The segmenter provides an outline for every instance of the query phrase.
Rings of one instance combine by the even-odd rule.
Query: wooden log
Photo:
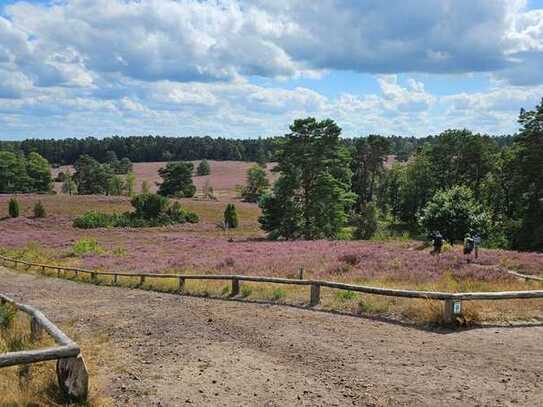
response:
[[[12,352],[0,355],[0,368],[5,367],[23,364],[27,364],[46,361],[55,360],[62,358],[73,357],[80,353],[80,350],[78,346],[74,345],[75,346],[59,346],[37,350]]]
[[[81,354],[72,358],[59,359],[57,363],[57,376],[59,385],[66,398],[71,401],[80,402],[86,401],[88,397],[88,392],[89,380],[88,371],[84,360]]]
[[[240,284],[238,279],[233,279],[232,282],[231,296],[235,296],[239,295],[240,291]]]
[[[178,280],[178,293],[183,293],[185,286],[185,279],[183,277],[179,277]]]
[[[318,284],[313,284],[311,285],[310,294],[310,306],[312,307],[318,305],[320,302],[320,287],[322,287]]]

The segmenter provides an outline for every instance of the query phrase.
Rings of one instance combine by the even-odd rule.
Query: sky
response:
[[[309,116],[334,119],[342,128],[344,136],[353,137],[374,134],[423,137],[451,128],[467,128],[475,132],[498,135],[515,133],[520,108],[533,109],[543,98],[543,0],[313,0],[96,0],[0,1],[0,140],[126,135],[201,136],[247,138],[283,135],[294,119]]]

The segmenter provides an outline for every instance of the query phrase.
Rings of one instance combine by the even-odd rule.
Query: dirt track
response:
[[[80,338],[82,343],[92,340],[93,335],[107,336],[112,350],[110,362],[97,368],[97,374],[106,383],[102,390],[122,406],[347,406],[535,406],[543,404],[543,327],[489,328],[449,333],[431,332],[393,324],[288,307],[186,297],[135,290],[94,286],[6,271],[0,267],[0,291],[41,308],[49,318]]]

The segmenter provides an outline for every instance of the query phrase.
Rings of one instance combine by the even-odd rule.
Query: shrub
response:
[[[246,297],[250,296],[252,292],[252,288],[250,286],[244,285],[241,288],[241,296],[245,298]]]
[[[33,209],[34,217],[37,218],[45,218],[46,216],[46,211],[41,201],[39,201],[34,205]]]
[[[98,254],[103,251],[100,247],[95,239],[81,239],[74,243],[72,249],[74,255],[80,256],[92,254]]]
[[[224,223],[226,228],[237,228],[239,225],[239,220],[237,212],[237,210],[234,204],[227,204],[227,205],[224,212]]]
[[[196,213],[192,212],[186,212],[186,213],[185,217],[187,222],[192,223],[198,223],[200,220],[199,216]]]
[[[156,219],[163,213],[164,213],[168,205],[168,199],[164,197],[157,194],[148,193],[146,194],[140,194],[133,198],[132,197],[131,203],[135,210],[135,216],[139,218],[148,219]]]
[[[343,290],[336,293],[336,298],[341,301],[347,301],[355,299],[356,297],[357,296],[355,292],[349,290],[345,291],[344,292]]]
[[[132,204],[135,208],[135,212],[128,212],[121,214],[107,214],[96,212],[87,212],[74,220],[73,226],[77,228],[87,229],[105,227],[131,227],[135,228],[144,227],[150,227],[163,225],[178,224],[186,222],[195,223],[199,222],[199,218],[197,214],[184,210],[179,202],[175,202],[170,205],[170,201],[166,198],[155,194],[139,194],[131,200]]]
[[[0,327],[6,329],[10,327],[14,320],[16,315],[17,311],[16,307],[11,304],[7,303],[5,304],[0,304]]]
[[[354,266],[358,265],[361,261],[361,256],[355,253],[348,253],[338,257],[339,261],[347,264],[354,267]]]
[[[272,300],[278,300],[286,296],[286,292],[282,289],[280,288],[276,288],[272,293]]]
[[[9,201],[8,208],[9,215],[11,218],[15,218],[19,217],[20,209],[19,204],[16,198],[12,197]]]
[[[202,160],[199,164],[197,168],[197,175],[200,176],[206,176],[210,174],[210,167],[208,162],[206,161],[208,160]]]
[[[89,211],[78,217],[74,219],[73,224],[74,227],[82,229],[89,229],[110,227],[114,226],[115,220],[113,215],[107,214],[91,211]]]

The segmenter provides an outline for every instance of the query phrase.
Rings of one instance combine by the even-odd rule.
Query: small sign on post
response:
[[[462,314],[462,306],[460,301],[456,301],[454,302],[453,303],[453,314],[458,315]]]

